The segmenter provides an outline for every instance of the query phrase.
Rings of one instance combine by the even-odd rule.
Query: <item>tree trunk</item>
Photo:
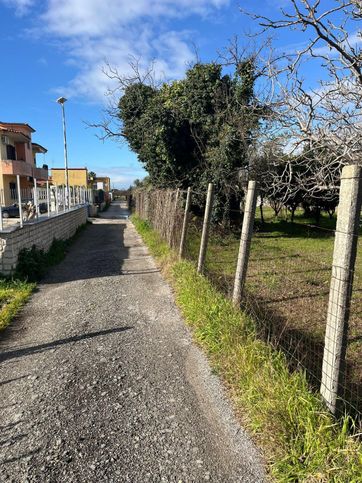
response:
[[[263,226],[265,222],[264,217],[263,208],[264,200],[263,202],[263,197],[264,196],[260,195],[260,201],[261,199],[260,206],[260,210],[261,222]]]

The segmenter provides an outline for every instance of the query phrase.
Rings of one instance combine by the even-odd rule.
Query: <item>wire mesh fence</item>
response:
[[[323,392],[323,381],[331,379],[330,385],[337,390],[339,411],[348,411],[360,425],[362,418],[362,239],[355,235],[357,258],[355,268],[348,269],[349,277],[336,264],[335,231],[332,220],[328,220],[329,228],[315,226],[297,214],[295,223],[274,217],[271,210],[264,206],[264,223],[257,214],[248,259],[248,267],[241,302],[242,307],[254,320],[257,336],[284,353],[291,370],[304,370],[312,388]],[[206,256],[202,271],[221,292],[232,298],[239,250],[242,215],[238,226],[227,227],[215,222],[211,216]],[[137,192],[135,199],[136,211],[141,218],[149,220],[152,225],[172,247],[177,248],[181,235],[186,196],[184,191],[157,191]],[[184,257],[198,265],[203,218],[191,212],[184,253]],[[333,374],[336,368],[335,362],[339,357],[342,362],[337,369],[337,375]],[[333,371],[328,365],[328,354],[333,360]],[[337,292],[337,302],[331,300],[333,290]],[[331,303],[336,305],[331,316],[330,311]],[[333,413],[337,409],[329,405]],[[347,311],[341,317],[341,310]],[[344,326],[338,330],[338,323]],[[336,344],[336,336],[341,343]],[[338,217],[343,217],[340,211]],[[328,394],[325,398],[328,403]]]
[[[156,190],[154,191],[138,191],[135,196],[135,205],[136,213],[143,219],[147,220],[151,223],[155,230],[159,232],[163,239],[165,239],[172,248],[177,248],[180,242],[181,236],[183,217],[183,212],[185,201],[185,191],[177,190]]]

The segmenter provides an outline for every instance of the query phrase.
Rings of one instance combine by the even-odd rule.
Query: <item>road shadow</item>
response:
[[[77,335],[41,344],[37,345],[14,350],[7,351],[0,354],[0,363],[13,359],[23,357],[34,354],[44,352],[63,345],[106,335],[118,333],[133,329],[133,327],[129,327],[119,327]]]
[[[136,246],[129,247],[125,242],[125,235],[128,225],[129,210],[116,202],[111,204],[107,211],[101,213],[99,217],[90,219],[87,227],[79,235],[70,247],[66,257],[49,271],[41,281],[39,285],[60,284],[73,281],[124,275],[133,272],[132,268],[124,270],[125,262],[132,263],[147,257],[147,255],[140,244],[138,254]],[[132,257],[130,257],[130,248],[132,248]],[[147,269],[143,272],[148,273]]]

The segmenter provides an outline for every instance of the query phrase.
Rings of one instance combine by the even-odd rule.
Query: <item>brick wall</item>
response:
[[[22,227],[10,232],[0,232],[0,272],[3,274],[10,274],[16,267],[19,252],[24,248],[30,248],[34,245],[47,251],[54,239],[60,239],[65,240],[74,235],[78,227],[86,222],[88,213],[88,208],[84,206],[48,219],[42,219],[41,221],[27,224]]]

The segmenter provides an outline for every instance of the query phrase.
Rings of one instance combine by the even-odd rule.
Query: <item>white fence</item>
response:
[[[22,188],[20,184],[20,178],[18,175],[16,186],[5,193],[4,189],[0,189],[0,231],[7,230],[17,226],[36,221],[42,218],[48,218],[72,210],[81,206],[93,203],[93,190],[80,186],[70,186],[68,193],[65,185],[61,186],[53,185],[47,182],[41,187],[37,186],[37,181],[34,179],[33,187]]]

